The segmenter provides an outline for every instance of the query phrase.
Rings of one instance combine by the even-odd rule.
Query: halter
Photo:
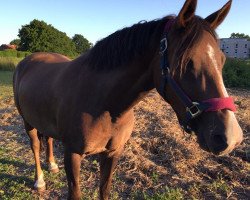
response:
[[[165,98],[166,97],[166,93],[165,89],[167,84],[174,91],[176,95],[182,103],[185,108],[186,112],[184,120],[179,123],[185,131],[190,132],[192,131],[190,126],[190,122],[204,112],[209,112],[216,111],[226,109],[236,112],[236,108],[232,97],[215,98],[211,98],[203,101],[192,101],[184,91],[180,87],[173,78],[170,73],[170,67],[168,59],[168,53],[167,55],[168,45],[167,34],[174,23],[176,19],[169,19],[165,26],[164,33],[162,38],[160,42],[160,52],[161,57],[160,64],[162,76],[162,82],[160,90],[161,95]]]

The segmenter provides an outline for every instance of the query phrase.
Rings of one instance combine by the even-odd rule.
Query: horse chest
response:
[[[93,154],[105,151],[113,152],[120,148],[128,139],[132,131],[133,123],[134,118],[133,117],[128,120],[119,120],[115,123],[113,123],[109,112],[103,112],[105,113],[95,120],[90,114],[84,113],[82,116],[82,128],[83,144],[84,142],[83,149],[83,154]]]

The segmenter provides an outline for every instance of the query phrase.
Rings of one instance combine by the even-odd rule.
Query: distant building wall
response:
[[[1,52],[2,50],[11,49],[15,49],[13,50],[17,49],[17,46],[15,45],[6,44],[2,44],[0,47]]]
[[[224,38],[220,39],[220,48],[224,54],[228,57],[234,58],[249,59],[250,57],[250,41],[246,40],[248,39],[236,38]]]

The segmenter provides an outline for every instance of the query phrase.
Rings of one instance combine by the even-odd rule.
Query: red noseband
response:
[[[226,109],[230,110],[234,112],[236,111],[236,107],[235,105],[232,97],[227,97],[223,98],[212,98],[201,102],[209,104],[208,108],[205,110],[203,111],[207,112],[212,111],[216,111],[224,109]]]

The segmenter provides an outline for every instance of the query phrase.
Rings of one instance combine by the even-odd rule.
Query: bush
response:
[[[23,58],[31,54],[30,52],[24,51],[19,51],[11,49],[6,49],[8,50],[0,51],[0,57],[12,57],[19,58]]]
[[[223,71],[223,76],[226,87],[234,87],[250,89],[250,61],[238,59],[227,58],[227,60],[224,66]]]

